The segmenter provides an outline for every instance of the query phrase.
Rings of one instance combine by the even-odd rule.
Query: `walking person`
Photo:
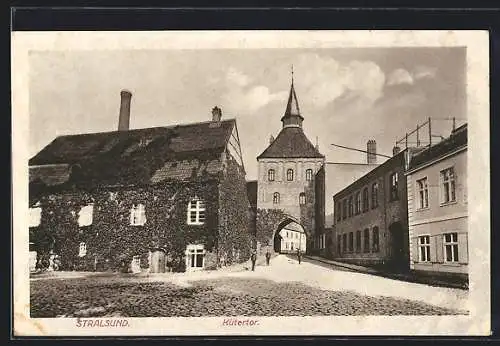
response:
[[[297,250],[297,255],[299,264],[301,264],[301,252],[299,248]]]
[[[268,249],[265,256],[266,256],[266,265],[269,266],[270,262],[271,254]]]
[[[255,269],[256,258],[257,258],[255,251],[253,253],[252,251],[251,257],[252,267],[252,271],[256,270]]]

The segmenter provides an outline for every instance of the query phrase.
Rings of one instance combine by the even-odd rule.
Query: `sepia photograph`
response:
[[[17,174],[14,178],[14,256],[14,329],[22,335],[84,335],[317,334],[330,335],[359,334],[488,335],[489,331],[489,180],[483,172],[489,172],[488,35],[481,32],[398,31],[262,32],[13,33],[13,68],[21,72],[13,81],[13,156]]]

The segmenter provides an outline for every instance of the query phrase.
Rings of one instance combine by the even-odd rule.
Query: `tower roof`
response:
[[[276,139],[271,143],[257,159],[264,158],[325,158],[312,143],[308,139],[301,128],[297,127],[285,127],[280,132]]]
[[[294,87],[293,80],[292,78],[292,83],[290,89],[289,95],[286,108],[285,113],[281,120],[283,121],[285,118],[292,117],[300,117],[302,121],[304,119],[301,115],[299,106],[295,90]]]

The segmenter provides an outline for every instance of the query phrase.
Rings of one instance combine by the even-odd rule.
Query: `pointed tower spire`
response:
[[[298,102],[294,86],[294,77],[293,64],[291,70],[291,85],[287,105],[284,115],[281,120],[283,124],[283,127],[302,127],[302,122],[304,118],[301,116]]]

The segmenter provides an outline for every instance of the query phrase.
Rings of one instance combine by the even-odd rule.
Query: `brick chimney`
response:
[[[376,141],[374,140],[368,140],[367,145],[367,163],[370,164],[376,164],[377,160],[376,151]]]
[[[394,146],[393,149],[393,156],[397,155],[400,151],[401,150],[399,146]]]
[[[132,93],[130,91],[126,90],[122,90],[120,94],[121,96],[120,110],[119,117],[118,131],[128,131],[129,129],[130,115],[130,109]]]
[[[220,107],[215,106],[212,110],[212,121],[216,122],[220,122],[221,121],[222,111]]]

